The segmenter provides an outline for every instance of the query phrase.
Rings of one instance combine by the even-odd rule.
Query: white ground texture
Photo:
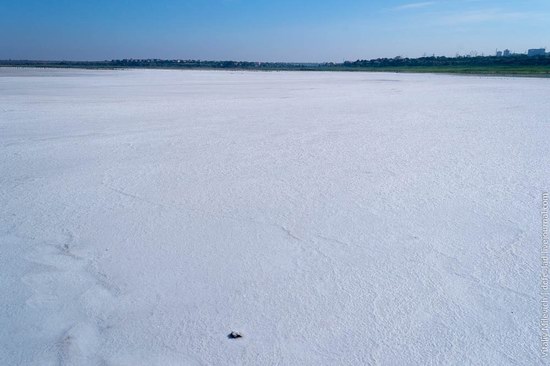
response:
[[[404,74],[186,71],[109,71],[0,69],[0,365],[487,365],[545,365],[540,353],[541,195],[550,188],[550,79],[502,78]],[[243,332],[244,338],[228,339],[230,331]]]

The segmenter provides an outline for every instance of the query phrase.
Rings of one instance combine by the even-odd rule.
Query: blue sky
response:
[[[465,54],[474,50],[485,54],[506,48],[519,52],[536,47],[550,47],[550,0],[448,0],[390,1],[330,0],[323,1],[303,0],[19,0],[0,0],[0,59],[37,59],[98,60],[120,58],[167,58],[228,60],[317,62],[400,56],[416,57],[425,54],[450,55]]]

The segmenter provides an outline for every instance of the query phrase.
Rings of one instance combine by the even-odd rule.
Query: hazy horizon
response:
[[[91,61],[118,59],[187,59],[274,62],[341,62],[345,60],[368,59],[383,57],[418,57],[432,54],[450,56],[476,51],[480,54],[493,54],[496,49],[509,49],[515,52],[524,52],[529,48],[550,47],[550,3],[541,0],[511,1],[478,0],[401,1],[303,1],[297,4],[288,0],[278,2],[241,0],[190,0],[182,3],[175,0],[160,0],[154,3],[143,0],[134,1],[124,0],[113,2],[101,0],[90,3],[81,1],[55,0],[45,3],[35,0],[23,0],[4,4],[1,13],[0,32],[9,36],[0,39],[0,59]]]

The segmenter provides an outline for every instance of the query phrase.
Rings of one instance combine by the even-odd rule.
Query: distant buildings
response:
[[[501,51],[497,50],[496,52],[496,56],[499,57],[506,57],[511,56],[513,55],[511,51],[508,49],[503,50],[505,51]]]
[[[545,48],[538,48],[534,49],[529,49],[527,53],[527,56],[531,57],[542,56],[550,55],[550,52],[547,53]],[[496,50],[496,56],[499,57],[505,57],[514,56],[525,55],[525,53],[514,53],[509,50],[510,49],[506,49],[503,51]]]
[[[544,48],[539,48],[537,49],[529,49],[527,55],[531,57],[540,56],[545,56],[546,54],[546,49]]]

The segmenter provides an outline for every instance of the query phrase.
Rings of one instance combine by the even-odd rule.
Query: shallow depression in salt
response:
[[[550,79],[360,73],[176,71],[111,71],[0,69],[0,345],[0,364],[5,365],[523,365],[541,364],[539,334],[540,294],[541,193],[550,189]]]

